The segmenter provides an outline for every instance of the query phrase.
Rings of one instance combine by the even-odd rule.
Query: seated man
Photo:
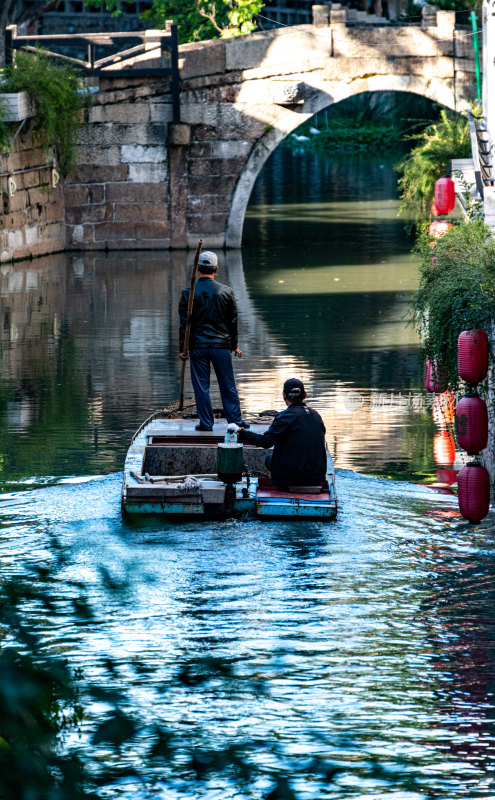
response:
[[[304,403],[306,392],[303,384],[300,380],[293,378],[286,381],[283,388],[283,395],[287,408],[276,416],[270,428],[263,434],[256,434],[234,424],[228,425],[228,431],[237,433],[239,441],[265,448],[273,447],[273,454],[267,455],[267,465],[270,470],[273,483],[281,488],[291,486],[320,486],[326,475],[327,462],[325,440],[325,427],[319,414]]]

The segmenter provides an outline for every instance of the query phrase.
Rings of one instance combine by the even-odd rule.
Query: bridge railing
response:
[[[176,24],[168,22],[165,31],[114,32],[47,35],[17,36],[17,26],[8,26],[5,31],[5,65],[12,65],[15,60],[15,51],[39,52],[39,48],[43,48],[44,55],[70,63],[84,75],[107,78],[123,77],[162,76],[171,78],[173,121],[180,122],[180,93],[178,59],[178,36]],[[150,44],[156,44],[156,48],[159,52],[160,66],[126,66],[126,60],[134,58],[149,49]],[[47,47],[67,49],[76,48],[80,54],[82,49],[87,48],[87,59],[74,57]],[[112,48],[112,53],[102,57],[96,57],[102,48]],[[120,47],[125,49],[115,50]]]

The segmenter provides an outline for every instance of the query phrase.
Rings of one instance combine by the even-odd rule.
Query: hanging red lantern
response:
[[[435,434],[433,441],[433,449],[435,462],[439,465],[452,465],[455,460],[455,444],[453,436],[449,433],[444,431],[439,433]]]
[[[458,475],[458,499],[460,511],[463,517],[473,523],[478,523],[488,514],[490,498],[490,479],[487,470],[478,463],[472,462],[461,469]]]
[[[443,469],[436,470],[436,475],[438,482],[448,485],[451,485],[457,482],[457,473],[455,469],[445,468]]]
[[[435,202],[432,202],[430,206],[430,214],[435,217],[439,215],[439,212],[435,204]]]
[[[431,364],[430,360],[426,360],[426,373],[424,385],[425,389],[432,394],[434,390],[432,385],[431,374]]]
[[[429,235],[435,239],[439,239],[449,231],[453,226],[451,222],[447,220],[433,220],[428,227],[428,231]]]
[[[434,423],[439,426],[451,424],[454,420],[455,414],[455,401],[454,396],[450,390],[446,390],[445,392],[439,394],[433,398],[432,410]]]
[[[456,426],[458,443],[461,448],[468,452],[469,455],[474,455],[480,452],[486,448],[488,440],[488,415],[485,401],[476,394],[467,394],[457,403],[456,414]]]
[[[455,183],[447,174],[436,181],[435,188],[435,198],[434,202],[439,214],[448,214],[454,209],[455,203]]]
[[[481,329],[470,329],[461,333],[458,338],[458,373],[461,378],[468,383],[475,384],[481,381],[486,377],[488,369],[488,360],[489,348],[488,337],[485,331]]]
[[[428,392],[435,393],[441,393],[446,391],[448,384],[448,379],[445,371],[437,359],[432,360],[434,361],[427,360],[426,363],[427,370],[425,380],[425,388]]]

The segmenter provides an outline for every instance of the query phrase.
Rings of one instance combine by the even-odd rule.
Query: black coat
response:
[[[210,347],[228,349],[235,352],[237,346],[237,309],[233,291],[230,287],[221,284],[210,278],[200,277],[197,281],[194,295],[189,349],[206,348]],[[183,351],[187,314],[187,308],[190,289],[186,288],[182,292],[179,304],[180,328],[180,351]]]
[[[240,431],[238,437],[240,441],[266,448],[274,447],[271,468],[272,482],[278,486],[297,485],[318,485],[325,479],[327,463],[325,440],[325,427],[319,413],[303,404],[292,404],[277,415],[269,429],[263,435],[246,430]]]

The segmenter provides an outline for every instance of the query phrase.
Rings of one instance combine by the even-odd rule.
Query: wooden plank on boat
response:
[[[201,491],[199,488],[194,491],[181,491],[177,485],[155,484],[146,484],[139,483],[127,486],[127,496],[135,498],[137,497],[148,498],[161,498],[173,501],[174,500],[180,501],[186,503],[201,502]]]
[[[223,504],[225,499],[225,494],[226,486],[222,481],[216,480],[206,480],[201,482],[201,490],[203,502],[210,504]]]

